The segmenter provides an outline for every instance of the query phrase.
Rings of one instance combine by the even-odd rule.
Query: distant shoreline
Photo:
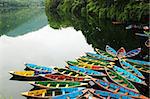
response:
[[[30,7],[0,7],[0,9],[12,9],[25,8],[45,8],[45,6],[40,7],[36,6],[32,6]]]

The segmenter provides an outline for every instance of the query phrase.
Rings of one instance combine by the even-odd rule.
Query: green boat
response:
[[[150,74],[150,68],[147,66],[139,65],[135,64],[131,65],[140,71],[145,73]]]
[[[75,77],[82,77],[89,78],[91,77],[82,73],[79,73],[75,71],[64,68],[62,68],[54,67],[54,69],[56,72],[66,76]]]
[[[127,79],[122,77],[122,76],[115,72],[111,70],[106,67],[105,66],[105,70],[107,74],[110,79],[111,80],[117,84],[124,87],[128,88],[134,91],[138,92],[138,91],[132,83],[127,80]]]
[[[122,67],[126,70],[130,72],[136,76],[140,78],[145,79],[145,78],[142,73],[130,64],[127,62],[121,59],[119,61]]]
[[[125,61],[126,61],[133,64],[142,65],[150,66],[150,62],[139,60],[129,59],[125,59]]]
[[[81,62],[79,61],[85,62],[90,64],[99,65],[112,65],[116,63],[112,62],[111,62],[103,60],[97,60],[91,57],[87,56],[83,56],[77,59],[77,61]]]
[[[29,82],[29,84],[33,85],[33,86],[47,89],[53,89],[66,88],[70,88],[77,87],[86,86],[89,84],[87,83],[78,82],[70,81],[37,81],[35,82]]]
[[[95,70],[99,70],[97,71],[102,70],[104,70],[103,66],[104,67],[102,64],[101,66],[99,65],[87,64],[89,63],[82,62],[68,61],[67,60],[67,64],[70,65],[77,66],[90,69]]]
[[[118,60],[118,58],[117,58],[114,56],[113,56],[110,54],[102,50],[95,48],[95,50],[98,54],[108,57],[115,58],[113,59]]]

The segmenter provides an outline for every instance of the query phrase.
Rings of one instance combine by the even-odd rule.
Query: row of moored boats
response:
[[[138,60],[131,59],[130,57],[132,57],[140,53],[141,49],[142,48],[139,48],[126,52],[124,48],[122,47],[117,51],[115,50],[111,47],[107,45],[106,47],[106,51],[100,50],[101,49],[96,49],[94,50],[98,53],[89,53],[91,52],[86,53],[86,55],[79,58],[73,61],[68,61],[66,62],[67,64],[64,68],[60,67],[49,66],[45,66],[27,63],[25,66],[26,67],[24,71],[10,71],[9,73],[13,75],[13,79],[21,80],[30,81],[29,84],[33,85],[34,89],[31,91],[20,93],[24,96],[33,99],[61,99],[59,98],[66,99],[84,99],[82,98],[91,99],[105,99],[109,98],[116,99],[130,99],[134,98],[141,99],[147,99],[149,98],[140,93],[142,92],[136,87],[139,86],[144,86],[148,88],[149,88],[149,84],[146,81],[147,78],[143,75],[149,75],[150,71],[149,66],[150,66],[150,62]],[[117,62],[119,62],[119,65],[116,65]]]

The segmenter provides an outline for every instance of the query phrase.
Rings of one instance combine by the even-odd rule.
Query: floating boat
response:
[[[73,99],[83,94],[83,92],[82,91],[86,88],[82,87],[79,87],[75,88],[68,88],[54,89],[47,89],[35,90],[27,92],[24,92],[20,94],[28,98],[35,99],[65,99],[70,98],[68,99]]]
[[[40,77],[54,81],[79,81],[80,82],[89,81],[90,79],[86,77],[75,77],[63,75],[51,74],[48,74],[44,75],[40,75]]]
[[[140,36],[145,37],[149,37],[149,35],[141,33],[136,33],[134,34]]]
[[[69,65],[66,66],[66,67],[74,71],[78,71],[77,72],[85,74],[91,76],[98,76],[96,77],[104,76],[108,76],[102,72],[97,71],[93,70],[80,67]]]
[[[133,64],[133,68],[134,67],[140,71],[146,73],[148,73],[149,75],[150,71],[150,67],[141,65]]]
[[[143,79],[145,79],[145,76],[144,78],[143,74],[130,64],[126,62],[123,60],[119,60],[120,63],[122,67],[126,70],[130,72],[134,75]]]
[[[46,74],[46,73],[34,71],[9,71],[9,73],[13,75],[13,77],[27,80],[34,80],[38,78],[39,78],[39,74]],[[48,73],[48,72],[47,71],[47,73]]]
[[[115,61],[115,59],[110,57],[108,57],[98,54],[87,52],[86,54],[89,56],[99,60],[104,60],[111,61]]]
[[[116,57],[117,53],[115,49],[114,49],[108,45],[106,45],[106,49],[105,47],[106,52],[112,56]]]
[[[145,42],[145,46],[149,48],[150,48],[150,38]]]
[[[113,70],[119,74],[123,77],[128,79],[129,80],[133,82],[137,82],[135,83],[146,85],[146,83],[142,80],[136,76],[129,72],[117,66],[113,66]]]
[[[77,71],[70,70],[65,68],[62,68],[54,67],[54,70],[59,73],[63,75],[74,77],[83,77],[88,78],[91,77],[80,72],[79,74]]]
[[[141,52],[141,48],[137,48],[137,49],[132,50],[126,53],[125,57],[131,57],[135,56]]]
[[[138,60],[130,59],[125,59],[125,61],[135,64],[140,65],[145,65],[150,66],[150,62]]]
[[[100,90],[91,90],[93,89],[89,90],[90,92],[100,97],[98,98],[101,99],[132,99],[132,96],[130,96],[123,94],[125,95],[122,94],[109,92]]]
[[[94,89],[88,89],[84,92],[85,93],[80,96],[75,99],[103,99],[101,97],[94,93],[94,90],[93,92]]]
[[[115,72],[111,70],[106,67],[105,66],[105,70],[107,74],[111,81],[112,81],[119,85],[124,87],[129,88],[134,91],[138,92],[138,90],[136,89],[134,85],[125,78]]]
[[[125,56],[126,54],[126,52],[124,48],[122,46],[117,52],[116,56],[120,59],[123,58],[127,57]]]
[[[85,83],[81,82],[83,83],[79,82],[65,81],[60,81],[62,82],[56,81],[38,81],[34,82],[29,82],[29,84],[30,84],[37,87],[43,88],[46,89],[44,88],[49,89],[53,89],[66,88],[71,88],[78,87],[87,86],[88,84],[89,83]]]
[[[87,56],[83,56],[77,59],[78,62],[81,62],[79,61],[85,62],[89,64],[100,65],[112,65],[116,63],[104,60],[97,60],[91,57]]]
[[[95,86],[95,84],[97,88],[98,87],[101,89],[108,91],[108,92],[117,93],[119,94],[131,96],[133,98],[148,99],[148,98],[140,94],[139,95],[139,91],[138,93],[136,89],[136,91],[130,89],[123,86],[118,85],[113,83],[104,81],[99,79],[91,78],[93,80],[89,81],[89,83],[91,86]]]
[[[99,70],[97,71],[101,70],[104,70],[104,66],[94,65],[83,62],[77,62],[71,61],[67,61],[67,64],[70,65],[77,66],[90,69],[95,70]]]
[[[118,60],[115,56],[108,53],[102,50],[95,48],[95,50],[98,54],[108,57],[115,58],[113,59]]]
[[[141,48],[138,48],[130,51],[126,53],[125,49],[122,47],[116,52],[116,50],[111,47],[107,45],[106,46],[106,52],[111,55],[118,58],[122,58],[131,57],[135,56],[141,52]]]
[[[116,25],[120,25],[124,23],[120,21],[113,21],[112,24]]]
[[[50,67],[48,67],[40,65],[32,64],[26,63],[25,65],[28,70],[38,71],[43,72],[52,72],[54,70]]]

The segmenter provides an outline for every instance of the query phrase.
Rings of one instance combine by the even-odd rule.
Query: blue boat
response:
[[[93,93],[99,96],[100,98],[101,99],[133,99],[133,97],[131,96],[126,95],[124,94],[125,95],[121,94],[115,93],[99,90],[95,90],[91,93]],[[89,89],[89,91],[90,91],[90,90]]]
[[[125,59],[126,61],[131,63],[141,65],[145,65],[150,66],[150,62],[138,60],[130,59]]]
[[[117,53],[117,51],[108,45],[107,44],[105,49],[107,53],[115,57],[116,57]]]
[[[115,59],[114,58],[105,56],[98,54],[87,52],[86,54],[89,56],[99,60],[106,60],[111,61],[115,61]]]
[[[86,74],[90,76],[108,76],[102,72],[100,72],[93,70],[80,67],[69,65],[66,66],[66,67],[72,70]]]
[[[143,74],[130,64],[121,59],[119,61],[122,67],[126,70],[130,72],[136,76],[140,78],[145,79],[145,76],[144,78]]]
[[[117,66],[113,66],[114,71],[116,72],[125,78],[127,78],[129,80],[140,84],[147,85],[144,81],[139,78],[131,73]]]
[[[136,98],[140,99],[138,98],[143,99],[149,99],[147,97],[140,94],[139,93],[137,90],[132,90],[128,88],[122,86],[109,82],[104,81],[99,79],[91,78],[92,80],[88,83],[92,86],[96,86],[97,88],[100,87],[98,88],[103,89],[109,92],[121,94],[125,95],[125,94],[129,96],[131,96],[135,98]]]
[[[79,96],[83,94],[82,90],[86,89],[84,88],[86,87],[77,87],[75,88],[67,88],[53,89],[45,89],[35,90],[27,92],[20,93],[22,94],[22,95],[28,98],[35,99],[67,99],[67,97],[71,99],[74,99]]]
[[[27,68],[27,69],[35,71],[46,72],[53,72],[53,68],[45,66],[33,64],[26,63],[25,65]]]
[[[109,78],[109,80],[110,80],[119,85],[127,88],[131,88],[130,89],[138,92],[138,91],[132,83],[125,78],[120,75],[112,70],[106,67],[104,67],[107,74]]]

